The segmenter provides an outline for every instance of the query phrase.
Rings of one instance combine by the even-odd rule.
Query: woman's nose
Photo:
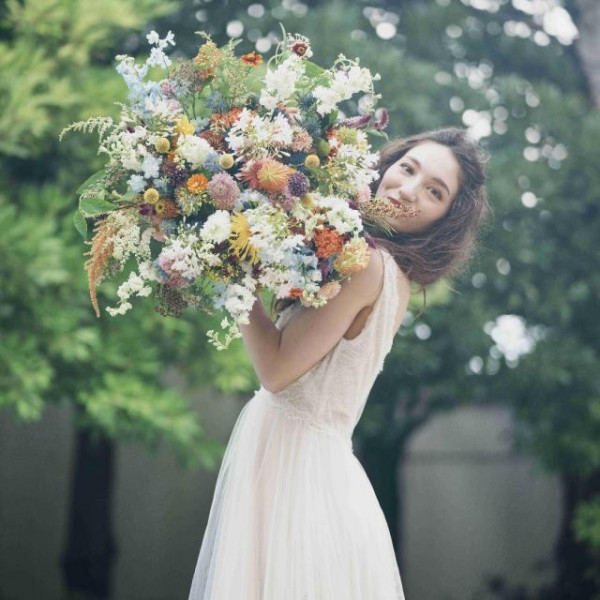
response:
[[[416,199],[416,191],[414,186],[408,185],[403,185],[399,190],[402,199],[407,202],[414,202]]]

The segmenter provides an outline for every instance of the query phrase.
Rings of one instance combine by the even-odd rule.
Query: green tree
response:
[[[66,587],[102,597],[109,596],[115,545],[111,522],[111,495],[115,441],[140,441],[154,452],[163,440],[173,447],[184,467],[216,468],[222,455],[222,445],[209,438],[182,392],[167,388],[161,375],[169,368],[177,368],[190,385],[216,385],[228,393],[248,388],[256,382],[248,364],[238,360],[243,347],[238,343],[226,357],[220,356],[207,344],[204,333],[214,323],[212,318],[189,313],[182,319],[166,319],[154,311],[151,301],[141,302],[127,318],[95,317],[90,304],[83,255],[87,249],[72,225],[78,185],[101,166],[94,137],[69,136],[59,145],[58,133],[72,121],[108,113],[116,118],[114,102],[124,99],[127,90],[112,66],[114,54],[128,52],[133,32],[144,31],[149,20],[173,10],[175,4],[156,0],[111,0],[99,4],[86,0],[67,1],[17,0],[5,3],[0,28],[0,151],[3,160],[0,169],[0,281],[0,408],[13,411],[18,420],[42,419],[45,405],[75,405],[76,453],[72,484],[70,526],[62,563]],[[115,298],[116,285],[106,285],[100,291],[101,306]]]

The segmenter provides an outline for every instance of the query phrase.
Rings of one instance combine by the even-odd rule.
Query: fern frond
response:
[[[58,140],[62,141],[63,136],[70,131],[82,131],[85,133],[90,133],[97,129],[99,139],[99,143],[101,144],[108,130],[115,124],[111,117],[103,116],[96,117],[92,117],[84,121],[74,122],[60,132]]]

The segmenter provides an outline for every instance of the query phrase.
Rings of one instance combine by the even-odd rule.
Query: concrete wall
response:
[[[405,562],[402,572],[407,600],[469,600],[487,573],[506,573],[512,581],[533,581],[532,563],[550,556],[559,512],[558,487],[554,479],[535,472],[528,460],[506,455],[510,424],[507,413],[499,409],[470,409],[438,417],[416,435],[405,466],[401,470],[401,491],[404,500]],[[183,471],[166,445],[153,457],[139,444],[121,444],[118,449],[114,512],[118,549],[114,586],[114,600],[186,600],[210,505],[216,473]],[[49,407],[40,423],[20,425],[9,412],[0,413],[0,600],[58,600],[63,598],[58,560],[64,544],[74,440],[70,407]],[[230,398],[198,397],[192,401],[207,430],[216,438],[226,441],[243,403]]]
[[[507,410],[499,407],[469,407],[436,417],[414,436],[404,466],[400,470],[404,502],[404,582],[407,599],[424,600],[472,600],[491,597],[483,594],[485,576],[504,575],[512,584],[535,585],[552,579],[551,554],[558,530],[561,503],[559,483],[556,477],[545,474],[528,459],[510,452],[511,420]]]

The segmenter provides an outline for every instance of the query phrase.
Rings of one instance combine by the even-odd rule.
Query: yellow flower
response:
[[[150,204],[154,204],[159,200],[160,196],[158,191],[154,188],[149,188],[144,192],[143,197],[143,198],[145,202]]]
[[[350,275],[363,269],[369,264],[370,258],[369,247],[364,238],[355,238],[345,244],[333,264],[334,269],[344,275]]]
[[[162,153],[167,153],[170,149],[170,143],[168,139],[164,137],[160,137],[162,138],[158,138],[155,142],[155,148],[157,152]]]
[[[219,166],[224,169],[228,169],[232,167],[234,163],[234,159],[232,155],[230,154],[224,154],[220,156],[219,161]]]
[[[176,120],[176,125],[173,132],[180,134],[185,135],[192,135],[195,131],[195,126],[189,122],[188,116],[184,115],[180,115]]]
[[[319,167],[320,165],[320,160],[318,156],[314,154],[309,154],[306,158],[304,163],[305,167],[311,169],[315,169]]]
[[[232,249],[240,259],[247,260],[253,264],[259,261],[258,251],[250,242],[252,232],[245,216],[241,213],[233,213],[231,216],[231,231],[229,239],[230,245]]]

